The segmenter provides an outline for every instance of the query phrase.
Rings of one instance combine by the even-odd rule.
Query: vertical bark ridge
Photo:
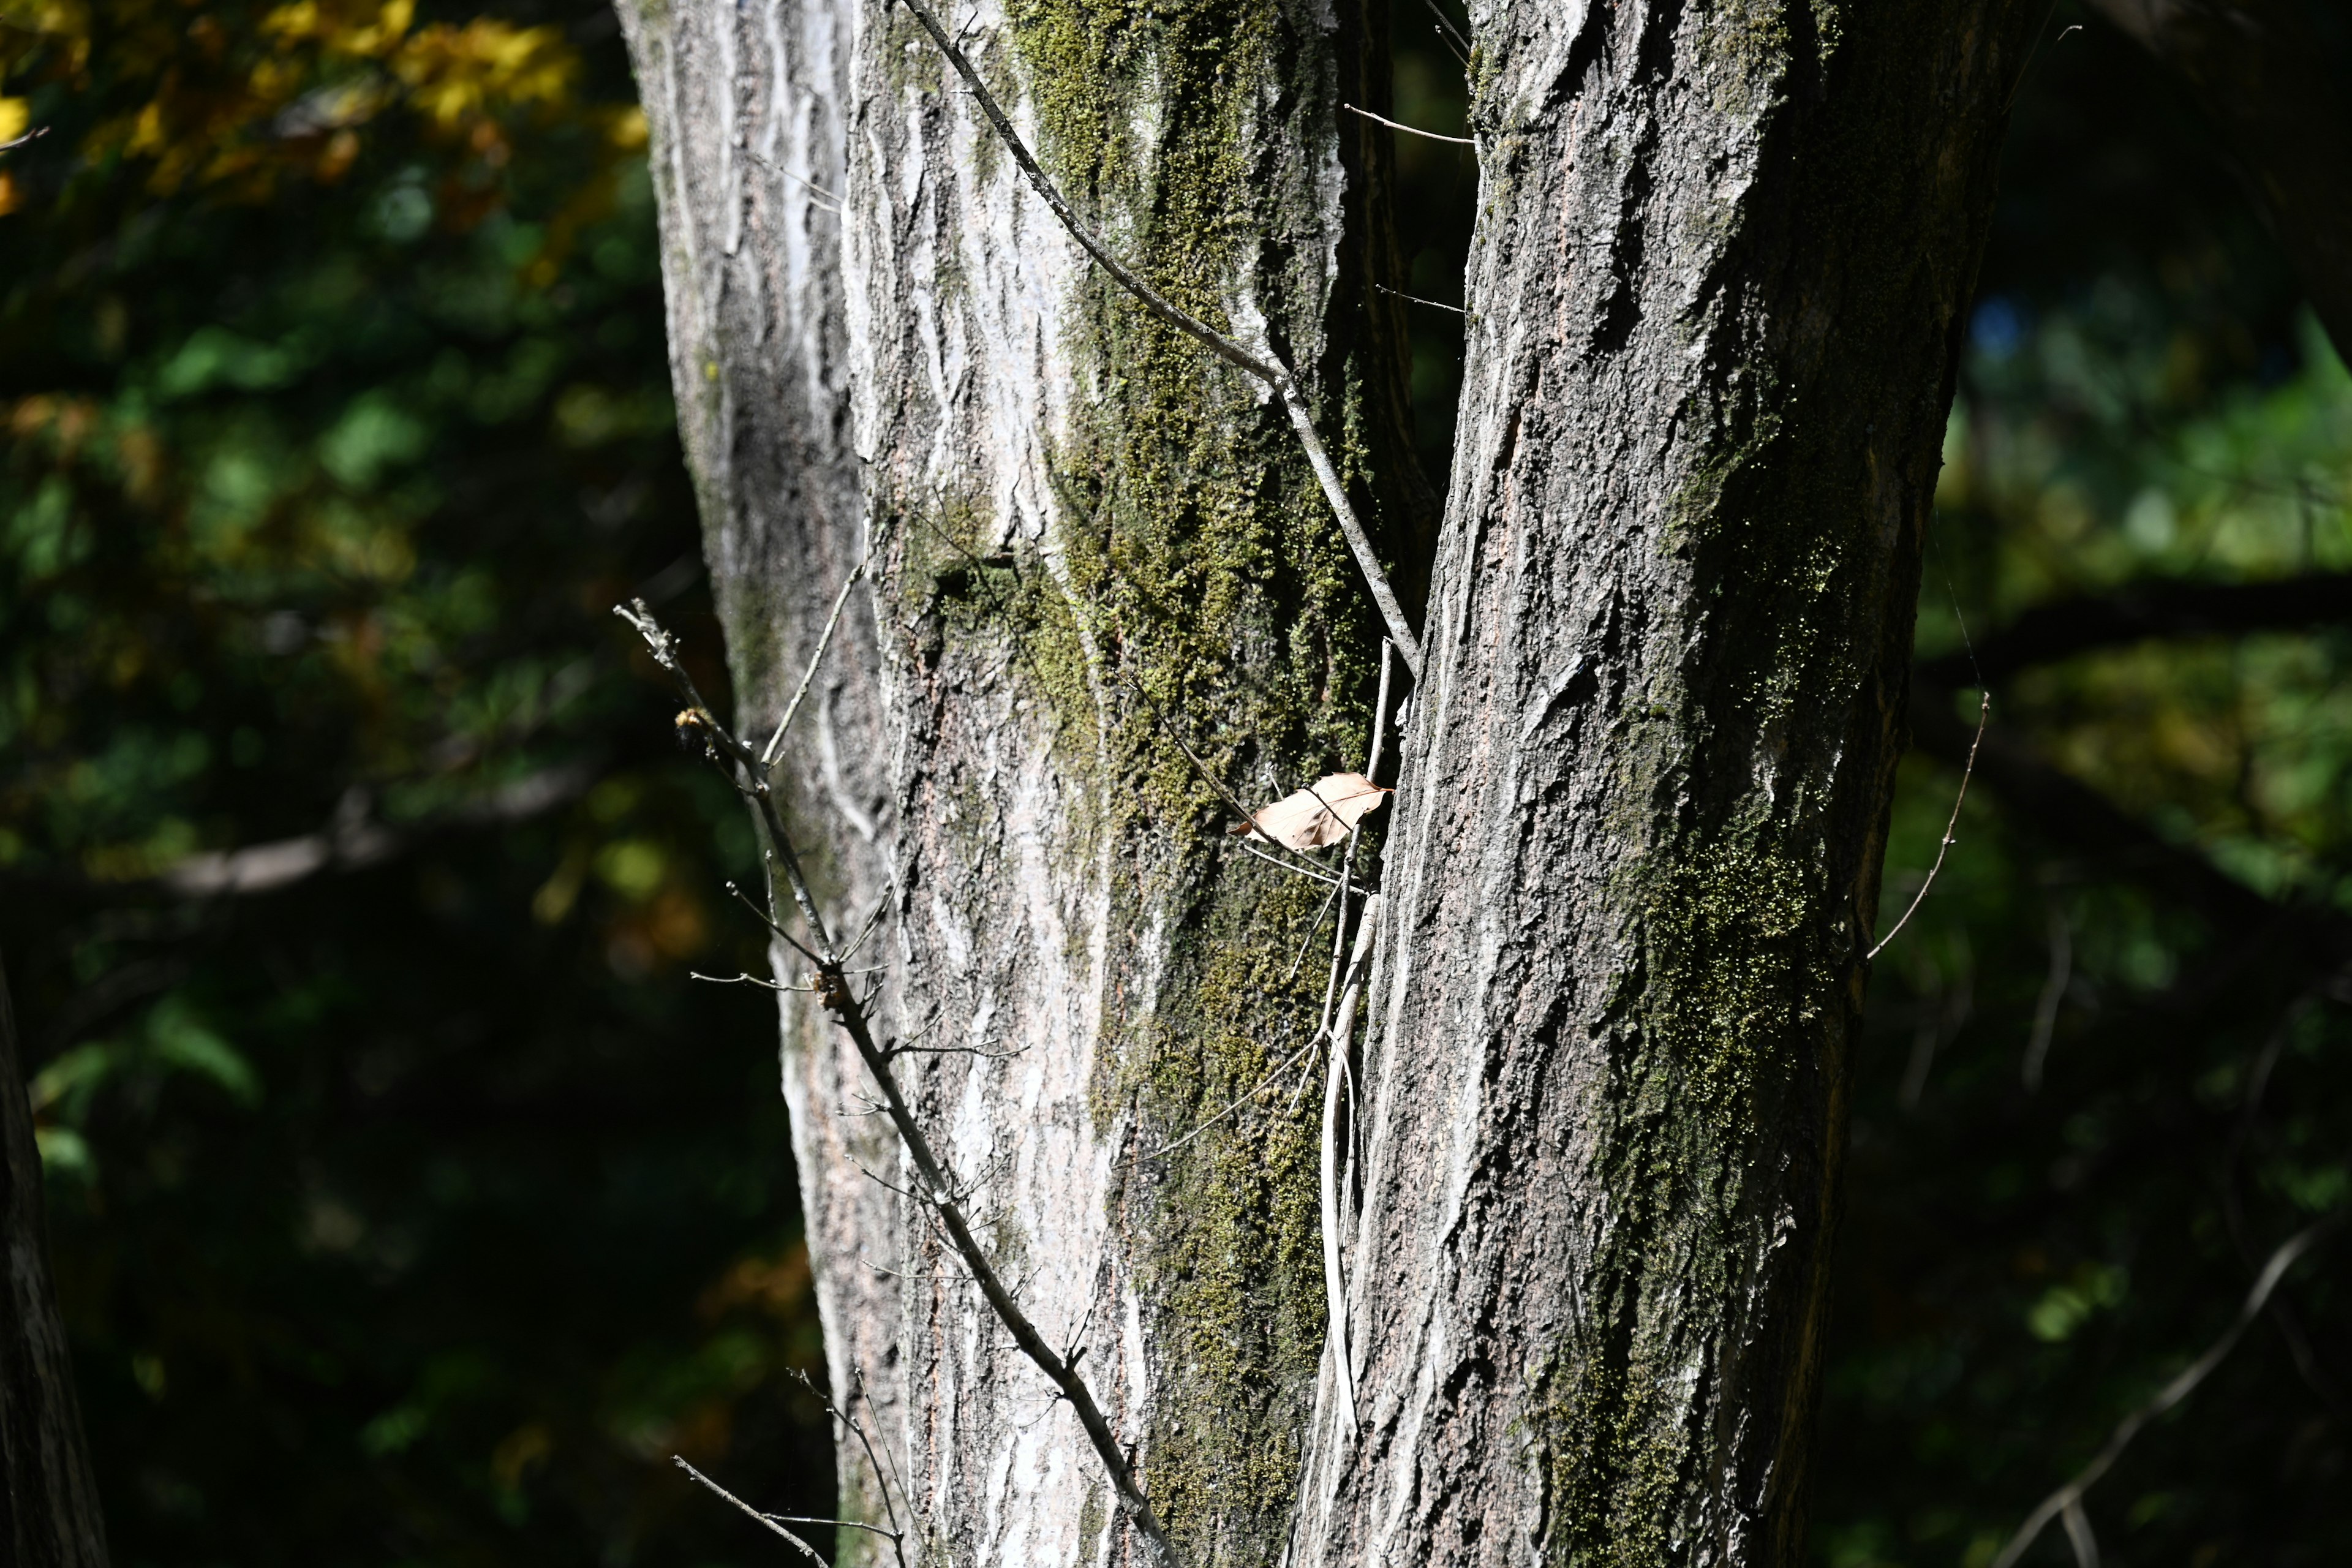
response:
[[[1848,1054],[1858,1016],[1925,525],[1931,506],[1956,337],[1989,215],[2000,113],[2038,9],[2003,0],[1929,0],[1868,5],[1649,2],[1612,6],[1475,5],[1474,118],[1485,144],[1481,218],[1468,278],[1473,336],[1391,883],[1396,921],[1380,961],[1385,1021],[1368,1061],[1366,1205],[1350,1249],[1365,1436],[1347,1445],[1320,1422],[1302,1563],[1782,1563],[1795,1560]]]

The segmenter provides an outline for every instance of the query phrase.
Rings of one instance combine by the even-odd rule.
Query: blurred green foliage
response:
[[[757,931],[718,892],[750,845],[736,803],[667,742],[667,699],[608,607],[637,591],[717,653],[669,403],[644,133],[610,13],[590,4],[478,12],[362,4],[8,3],[0,29],[0,122],[46,130],[0,165],[0,937],[24,1024],[61,1285],[118,1563],[713,1563],[766,1550],[667,1463],[678,1451],[772,1501],[822,1509],[832,1489],[822,1417],[789,1377],[821,1364],[763,993],[688,984],[686,971],[760,963]]]
[[[2352,377],[2301,304],[2294,281],[2209,132],[2149,59],[2069,4],[2056,14],[2015,111],[1999,219],[1969,334],[1921,604],[1920,653],[1966,659],[2037,605],[2127,603],[2135,594],[2303,580],[2324,585],[2326,615],[2223,636],[2183,625],[1992,677],[1994,727],[2151,837],[2143,850],[2118,854],[1983,777],[1971,787],[1946,868],[1912,923],[1877,963],[1856,1096],[1838,1298],[1816,1462],[1815,1552],[1832,1568],[1988,1564],[2031,1509],[2090,1458],[2117,1422],[2224,1333],[2272,1247],[2352,1197],[2352,1022],[2344,933],[2352,891]],[[2280,1305],[2182,1406],[2144,1431],[2084,1505],[2107,1564],[2317,1564],[2352,1558],[2352,1251],[2339,1240],[2289,1274]],[[1906,763],[1882,904],[1882,931],[1910,900],[1933,858],[1959,782],[1948,761]],[[2165,858],[2217,867],[2260,900],[2185,899]],[[1914,691],[1973,727],[1976,692]],[[2055,1524],[2024,1561],[2075,1561]]]

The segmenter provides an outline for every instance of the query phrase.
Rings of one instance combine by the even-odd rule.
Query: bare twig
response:
[[[1241,848],[1251,855],[1290,873],[1328,884],[1336,889],[1341,886],[1341,879],[1331,874],[1281,859],[1258,848],[1247,839],[1236,840]]]
[[[1137,1484],[1133,1468],[1083,1376],[1048,1345],[1007,1288],[978,1237],[928,1138],[898,1084],[890,1055],[875,1040],[866,1004],[856,995],[773,797],[766,763],[715,718],[677,657],[676,642],[640,600],[614,612],[637,630],[655,659],[672,678],[689,705],[688,710],[714,760],[734,764],[741,773],[736,787],[754,805],[768,839],[768,865],[786,881],[816,952],[815,995],[848,1036],[884,1100],[885,1109],[919,1179],[910,1195],[940,1227],[1015,1344],[1068,1401],[1108,1475],[1120,1510],[1129,1516],[1153,1563],[1171,1568],[1180,1561],[1161,1522]]]
[[[1111,673],[1144,704],[1166,737],[1178,747],[1197,773],[1244,823],[1254,822],[1255,815],[1223,783],[1192,749],[1143,688],[1123,670],[1114,669]],[[1286,869],[1336,884],[1339,879],[1304,855],[1269,837],[1263,841],[1294,858],[1291,861],[1256,850],[1247,837],[1236,840],[1243,848]]]
[[[1346,935],[1348,891],[1361,827],[1361,818],[1351,826],[1341,870],[1341,906],[1319,1031],[1330,1041],[1319,1142],[1319,1212],[1327,1300],[1327,1336],[1331,1342],[1347,1433],[1351,1434],[1359,1427],[1341,1242],[1352,1162],[1341,1159],[1339,1147],[1342,1112],[1351,1131],[1356,1119],[1351,1093],[1343,1106],[1343,1089],[1352,1083],[1349,1060],[1360,976],[1376,936],[1381,900],[1377,894],[1366,900],[1348,965],[1347,985],[1333,1009],[1341,974],[1341,944]],[[1384,641],[1372,730],[1363,773],[1367,780],[1375,780],[1384,750],[1391,687],[1392,646]]]
[[[1981,693],[1979,721],[1967,758],[1952,813],[1934,862],[1913,900],[1893,929],[1865,954],[1865,961],[1873,960],[1892,942],[1920,907],[1942,867],[1949,848],[1956,843],[1955,831],[1990,717],[1990,693]]]
[[[1350,1352],[1346,1285],[1340,1250],[1342,1187],[1350,1173],[1342,1167],[1339,1152],[1342,1084],[1346,1081],[1356,1001],[1361,969],[1369,954],[1377,927],[1378,895],[1368,900],[1364,918],[1358,925],[1347,987],[1339,1008],[1337,1026],[1322,1032],[1329,1043],[1319,1151],[1319,1205],[1327,1306],[1327,1335],[1332,1346],[1346,1430],[1351,1435],[1359,1426]]]
[[[1437,25],[1442,38],[1454,52],[1458,60],[1466,66],[1469,43],[1449,16],[1439,6],[1435,0],[1423,0],[1424,5]]]
[[[1263,1094],[1281,1075],[1313,1051],[1323,1038],[1319,1031],[1303,1046],[1274,1068],[1255,1085],[1218,1111],[1196,1124],[1191,1131],[1172,1142],[1141,1152],[1140,1158],[1160,1159],[1184,1147],[1229,1116]]]
[[[1262,356],[1176,305],[1118,258],[1083,221],[1036,161],[968,58],[923,0],[902,0],[967,85],[987,120],[1029,183],[1079,246],[1154,316],[1265,385],[1289,418],[1319,485],[1409,671],[1419,678],[1421,650],[1369,536],[1357,515],[1293,376],[1271,351]]]
[[[767,912],[752,903],[733,881],[730,880],[724,884],[726,890],[753,914],[770,932],[791,946],[813,963],[816,961],[816,956],[772,919]]]
[[[1411,302],[1446,311],[1467,319],[1469,313],[1465,308],[1414,295],[1376,283],[1371,286],[1379,292]]]
[[[773,733],[761,753],[761,767],[772,767],[779,756],[789,727],[808,693],[837,627],[852,590],[863,577],[887,536],[891,521],[887,517],[876,531],[867,550],[844,581],[799,684],[782,713]]]
[[[2046,1498],[2025,1520],[1992,1564],[1992,1568],[2011,1568],[2051,1521],[2072,1510],[2079,1514],[2082,1496],[2105,1474],[2138,1433],[2150,1421],[2184,1400],[2226,1359],[2294,1263],[2320,1240],[2340,1217],[2333,1215],[2294,1234],[2272,1252],[2230,1327],[2204,1353],[2116,1425],[2107,1442],[2074,1477]]]
[[[821,1568],[826,1568],[824,1557],[807,1542],[784,1527],[778,1518],[761,1512],[727,1490],[680,1457],[673,1455],[673,1462],[703,1486],[781,1537]]]
[[[1474,139],[1443,134],[1424,130],[1360,108],[1352,104],[1342,103],[1339,107],[1364,119],[1431,141],[1475,148],[1476,144]]]
[[[0,144],[0,153],[10,152],[23,147],[47,134],[49,129],[47,125],[35,128],[13,140]]]

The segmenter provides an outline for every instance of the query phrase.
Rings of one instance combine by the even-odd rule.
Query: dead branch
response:
[[[1082,1374],[1049,1346],[1006,1287],[976,1234],[925,1132],[898,1083],[890,1055],[874,1037],[866,1003],[857,996],[776,804],[766,762],[717,720],[677,657],[676,642],[640,599],[614,611],[640,634],[653,658],[677,684],[713,762],[731,768],[737,789],[754,805],[768,841],[768,864],[787,884],[816,956],[815,995],[845,1032],[883,1097],[885,1110],[919,1178],[909,1195],[937,1222],[1015,1344],[1069,1402],[1110,1479],[1116,1497],[1156,1563],[1171,1568],[1180,1562],[1160,1521],[1136,1481],[1133,1469]]]
[[[1896,937],[1924,901],[1944,863],[1949,848],[1956,843],[1955,831],[1990,718],[1990,693],[1981,693],[1979,721],[1969,748],[1949,821],[1938,847],[1937,858],[1913,900],[1889,932],[1867,952],[1865,961],[1873,960]]]
[[[716,1483],[679,1456],[673,1455],[673,1462],[703,1486],[782,1538],[821,1568],[826,1568],[824,1559],[809,1542],[784,1527],[779,1516],[772,1516],[760,1511]]]

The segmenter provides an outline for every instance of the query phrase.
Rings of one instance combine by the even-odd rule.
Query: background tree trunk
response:
[[[743,732],[765,742],[814,652],[836,596],[866,552],[859,462],[850,442],[846,292],[841,253],[849,47],[859,8],[852,0],[775,0],[762,6],[619,5],[650,128],[675,393]],[[860,1263],[902,1254],[899,1200],[857,1170],[893,1170],[898,1152],[887,1125],[857,1114],[866,1069],[822,1010],[782,996],[782,1089],[790,1106],[803,1215],[833,1390],[886,1447],[904,1446],[906,1419],[898,1282]],[[843,620],[787,751],[788,806],[822,893],[861,916],[886,898],[896,826],[877,618],[864,604]],[[885,1510],[848,1435],[840,1433],[842,1505],[848,1516],[880,1518]],[[778,954],[777,974],[792,977],[790,954]]]
[[[1218,798],[1171,736],[1253,803],[1362,759],[1377,645],[1348,555],[1287,434],[1252,384],[1155,322],[1082,261],[901,8],[778,3],[764,9],[627,11],[660,182],[677,384],[730,641],[743,731],[765,732],[851,563],[878,540],[883,571],[793,743],[801,821],[826,845],[843,926],[886,904],[884,1018],[897,1039],[957,1053],[904,1058],[919,1108],[1031,1315],[1082,1364],[1191,1561],[1276,1562],[1302,1473],[1310,1497],[1297,1562],[1785,1562],[1793,1560],[1848,1042],[1859,1008],[1918,572],[1957,335],[1990,207],[1991,153],[2032,20],[2008,0],[1774,8],[1486,6],[1474,65],[1485,176],[1461,448],[1437,569],[1367,1080],[1364,1202],[1349,1258],[1365,1426],[1345,1428],[1324,1354],[1314,1096],[1278,1092],[1187,1139],[1307,1042],[1324,991],[1323,889],[1233,848]],[[1295,364],[1408,582],[1424,556],[1428,510],[1402,463],[1401,325],[1383,295],[1382,133],[1338,108],[1386,102],[1376,13],[1226,0],[1172,6],[1019,0],[949,18],[1065,190],[1123,255],[1183,306]],[[842,1041],[787,998],[785,1068],[836,1390],[862,1378],[919,1531],[960,1562],[1125,1562],[1098,1465],[935,1240],[883,1183],[903,1177]],[[872,1467],[843,1448],[845,1506],[878,1515]]]
[[[0,1559],[15,1568],[104,1568],[108,1559],[98,1493],[85,1441],[69,1352],[52,1289],[45,1237],[40,1166],[18,1054],[5,970],[0,970],[0,1271],[5,1297],[0,1297]]]

